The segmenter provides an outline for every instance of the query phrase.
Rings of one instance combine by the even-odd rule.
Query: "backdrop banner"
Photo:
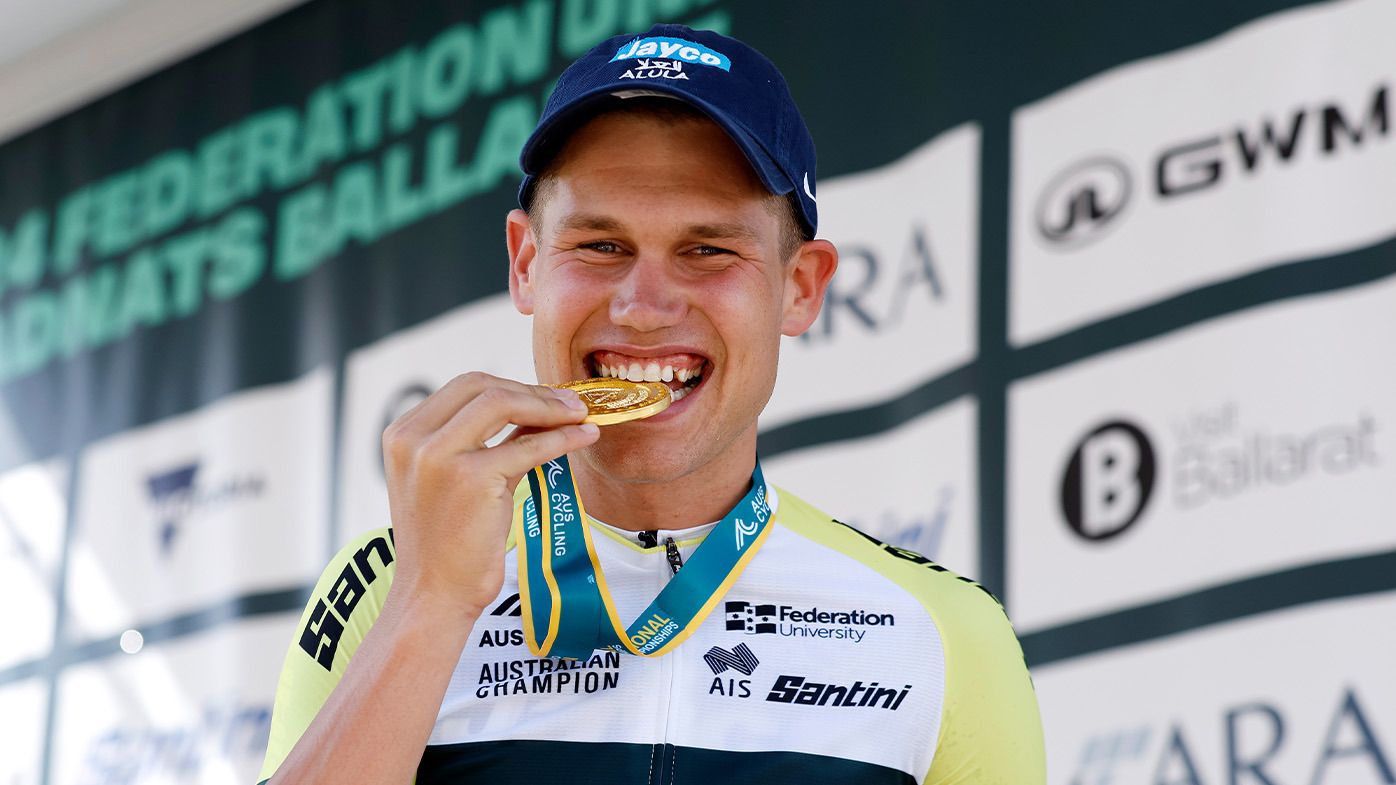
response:
[[[309,591],[328,557],[356,533],[389,523],[379,439],[386,424],[458,373],[474,369],[533,382],[529,323],[508,300],[503,225],[519,182],[517,156],[560,69],[603,38],[666,20],[730,32],[767,53],[785,72],[819,145],[821,234],[840,246],[841,266],[814,327],[782,345],[778,385],[761,421],[760,450],[769,479],[872,535],[981,581],[1003,599],[1016,624],[1043,703],[1051,785],[1396,784],[1396,699],[1389,667],[1396,586],[1396,364],[1389,346],[1396,324],[1396,6],[1388,0],[1184,2],[1086,13],[1076,3],[805,3],[794,0],[420,0],[408,9],[370,0],[313,0],[0,146],[0,588],[12,618],[0,642],[0,783],[252,783],[260,766],[275,680]]]

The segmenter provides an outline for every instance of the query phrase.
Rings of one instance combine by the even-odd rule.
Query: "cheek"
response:
[[[729,360],[741,374],[755,384],[764,385],[775,378],[776,366],[780,345],[780,327],[782,310],[779,293],[768,290],[761,296],[753,296],[748,289],[743,297],[716,299],[709,311],[710,318],[723,334]]]
[[[599,313],[605,315],[605,298],[594,288],[584,282],[558,277],[549,280],[547,287],[541,287],[535,294],[535,307],[533,317],[534,357],[568,356],[570,345],[583,325]]]

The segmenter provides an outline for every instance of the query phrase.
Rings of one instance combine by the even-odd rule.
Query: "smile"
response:
[[[624,379],[637,382],[646,381],[667,383],[676,404],[702,383],[705,370],[709,363],[702,357],[692,354],[675,354],[658,357],[636,357],[610,351],[598,351],[591,354],[588,360],[592,374],[598,377]]]

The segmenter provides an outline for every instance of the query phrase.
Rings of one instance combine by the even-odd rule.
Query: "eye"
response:
[[[729,249],[708,245],[703,245],[694,249],[694,253],[701,256],[710,256],[729,255],[735,253]]]
[[[602,254],[612,254],[620,252],[620,247],[616,243],[609,241],[593,241],[595,242],[582,243],[579,247],[586,250],[590,250]]]

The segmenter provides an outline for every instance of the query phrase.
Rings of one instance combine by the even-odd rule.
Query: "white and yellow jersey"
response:
[[[986,590],[911,552],[886,545],[832,519],[784,490],[772,497],[775,525],[760,551],[693,635],[666,656],[645,659],[602,649],[584,661],[533,657],[523,641],[516,559],[508,557],[502,593],[476,624],[449,684],[416,778],[418,784],[491,782],[736,784],[776,782],[1037,785],[1046,779],[1038,706],[1017,640],[1001,608]],[[314,590],[282,669],[262,779],[270,778],[331,693],[381,608],[394,572],[391,530],[364,533],[336,556]],[[686,560],[712,526],[659,533],[659,542],[646,548],[638,536],[592,521],[593,539],[617,610],[626,621],[640,614],[673,574],[664,541],[670,538]]]

